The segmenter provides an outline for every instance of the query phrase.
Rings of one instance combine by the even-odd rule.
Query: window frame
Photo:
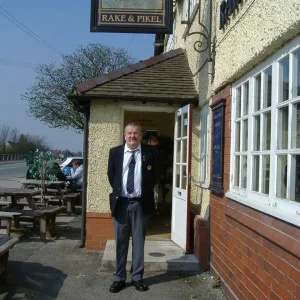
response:
[[[209,178],[209,163],[210,151],[209,147],[210,133],[210,110],[209,103],[207,103],[201,108],[200,115],[200,122],[199,127],[200,125],[199,134],[199,183],[202,184],[208,184]],[[203,155],[201,152],[202,148],[203,150]],[[205,166],[202,165],[204,164]]]
[[[229,190],[226,195],[234,200],[277,217],[286,221],[300,226],[300,203],[292,200],[288,200],[290,189],[290,180],[287,181],[287,199],[280,198],[276,197],[276,184],[269,184],[269,194],[261,194],[261,187],[257,193],[252,190],[252,180],[254,164],[254,155],[259,155],[261,158],[259,164],[259,187],[262,183],[262,155],[269,155],[269,183],[276,182],[277,164],[277,156],[281,154],[287,155],[287,174],[291,173],[291,160],[295,154],[300,155],[300,148],[292,148],[293,145],[291,139],[293,116],[296,110],[295,103],[300,104],[300,95],[296,96],[296,89],[295,85],[297,85],[296,66],[294,53],[300,50],[300,36],[294,39],[263,62],[232,84],[231,153]],[[248,81],[249,83],[248,116],[248,150],[246,151],[247,159],[247,185],[246,190],[234,185],[235,179],[235,161],[237,156],[241,155],[235,150],[236,136],[236,122],[243,119],[243,117],[236,118],[237,93],[238,89],[244,85]],[[288,107],[288,145],[287,149],[279,150],[277,146],[278,140],[276,132],[278,130],[279,112],[279,108]],[[288,56],[289,58],[289,99],[282,102],[278,101],[281,90],[280,83],[280,62]],[[262,146],[263,138],[263,117],[270,112],[271,114],[271,137],[269,150],[263,150]],[[266,72],[272,66],[272,99],[270,107],[264,107],[266,91],[265,88],[268,84]],[[254,143],[254,115],[260,116],[260,149],[257,151],[252,150]],[[255,99],[255,86],[257,76],[261,76],[260,97],[261,104],[257,111],[254,111]],[[242,144],[240,133],[240,148]],[[243,89],[241,88],[241,94],[243,94]],[[295,79],[295,83],[291,81]]]

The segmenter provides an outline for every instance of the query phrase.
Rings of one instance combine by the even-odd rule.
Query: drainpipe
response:
[[[90,106],[88,105],[84,107],[84,127],[83,148],[83,176],[82,197],[82,209],[81,230],[81,240],[79,246],[81,248],[85,247],[86,235],[86,212],[87,192],[87,188],[88,160],[88,138],[89,132],[88,121],[89,123]]]

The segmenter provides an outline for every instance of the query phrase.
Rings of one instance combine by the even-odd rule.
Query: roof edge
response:
[[[74,89],[74,93],[78,96],[96,87],[111,81],[115,80],[124,76],[138,71],[168,60],[177,56],[184,54],[186,50],[180,48],[173,50],[169,51],[156,56],[153,56],[145,60],[142,60],[136,63],[127,66],[120,69],[114,70],[108,73],[102,75],[98,77],[90,79],[77,85]]]

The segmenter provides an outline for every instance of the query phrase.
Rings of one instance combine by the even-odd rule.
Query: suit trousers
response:
[[[119,199],[117,208],[114,217],[114,223],[116,246],[116,263],[114,277],[114,281],[126,281],[126,269],[127,259],[130,237],[131,234],[132,238],[132,263],[130,272],[132,281],[137,281],[143,279],[144,267],[144,247],[146,231],[146,228],[148,224],[149,217],[143,215],[142,208],[140,201],[130,202],[125,199]]]

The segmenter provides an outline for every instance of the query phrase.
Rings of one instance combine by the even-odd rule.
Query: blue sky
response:
[[[82,151],[82,135],[76,133],[72,130],[53,129],[26,115],[27,103],[21,99],[20,95],[35,82],[35,73],[33,69],[6,65],[2,60],[34,64],[54,62],[58,63],[62,60],[60,55],[42,44],[20,29],[1,14],[5,13],[2,8],[27,27],[60,51],[66,54],[74,52],[79,45],[87,45],[91,43],[98,43],[127,49],[130,54],[138,60],[147,58],[153,55],[153,49],[154,35],[140,34],[90,33],[90,0],[0,0],[0,36],[1,40],[0,55],[0,87],[1,93],[0,126],[4,124],[17,128],[23,133],[29,133],[34,135],[45,136],[50,147],[56,149],[69,149],[73,151]]]

